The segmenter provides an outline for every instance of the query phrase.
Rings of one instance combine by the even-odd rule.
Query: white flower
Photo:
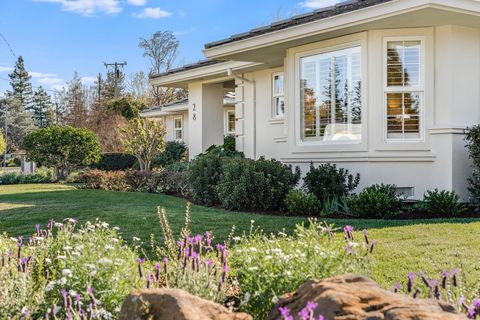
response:
[[[73,249],[71,246],[66,246],[62,249],[64,249],[64,251],[69,251]]]
[[[266,255],[265,258],[265,260],[271,260],[273,257],[270,255]]]
[[[76,247],[75,245],[75,250],[78,251],[83,251],[84,247],[84,245],[77,245]]]
[[[250,221],[252,225],[253,224],[255,223],[255,220],[252,220]]]
[[[72,289],[73,290],[71,290],[68,292],[71,297],[75,297],[77,294],[77,292],[76,291]]]
[[[62,271],[62,275],[66,277],[72,277],[73,273],[72,270],[68,269],[63,269]]]
[[[50,282],[46,285],[45,290],[47,292],[49,292],[53,290],[55,286],[55,282]]]
[[[241,237],[235,236],[237,237],[233,237],[232,240],[236,241],[240,241],[241,239]]]
[[[49,258],[45,258],[45,263],[52,263],[52,260]]]
[[[102,258],[97,261],[101,264],[112,264],[112,260],[107,258]]]
[[[55,227],[59,228],[63,227],[63,223],[56,222],[54,225]]]
[[[253,247],[251,247],[248,249],[252,252],[257,252],[257,248]]]
[[[85,264],[85,265],[88,269],[95,270],[96,268],[97,267],[93,264],[87,263],[89,264]]]
[[[240,306],[242,306],[246,304],[250,301],[251,295],[249,292],[246,292],[244,295],[243,299],[240,303]]]
[[[71,252],[72,256],[80,256],[81,254],[77,251],[73,251]]]
[[[276,304],[278,301],[279,300],[277,296],[274,296],[271,301],[272,301],[272,303]]]
[[[60,255],[56,257],[58,260],[66,260],[67,257],[63,255]]]
[[[133,237],[132,240],[135,241],[140,241],[141,239],[137,237]]]
[[[116,259],[115,260],[114,264],[118,266],[122,265],[124,262],[124,260],[118,258]]]
[[[114,250],[114,247],[111,245],[108,244],[104,246],[105,250],[109,251]]]
[[[112,228],[113,230],[118,231],[120,230],[120,228],[116,226]]]
[[[119,241],[120,240],[116,238],[112,238],[111,241],[113,243],[118,243]]]
[[[88,275],[92,277],[96,275],[97,273],[97,271],[95,270],[91,270],[93,271],[90,271]]]
[[[38,241],[42,241],[45,239],[42,237],[37,236],[36,238],[35,236],[35,240]]]
[[[258,270],[258,267],[252,267],[248,268],[248,271],[254,271]]]
[[[101,225],[103,228],[108,228],[109,226],[109,224],[105,222],[102,222]]]
[[[67,283],[67,279],[64,277],[62,277],[57,283],[63,286],[64,285]]]

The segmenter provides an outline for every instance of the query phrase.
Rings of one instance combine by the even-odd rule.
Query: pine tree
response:
[[[32,101],[33,95],[31,81],[30,83],[31,77],[25,69],[23,58],[20,56],[15,65],[13,72],[9,74],[11,89],[5,93],[5,99],[0,100],[0,110],[2,117],[0,123],[1,127],[5,128],[5,120],[7,123],[7,134],[6,138],[7,142],[7,150],[10,152],[20,150],[24,135],[33,128],[31,113],[27,112],[30,111],[32,106]]]
[[[79,128],[86,127],[88,113],[87,106],[87,94],[84,88],[79,74],[75,72],[74,76],[70,83],[68,87],[66,96],[68,111],[68,121],[71,126]]]
[[[17,61],[14,68],[13,72],[9,74],[10,82],[11,88],[12,86],[12,91],[7,91],[7,96],[11,99],[15,99],[19,105],[21,107],[27,111],[32,111],[33,89],[32,91],[31,77],[26,70],[24,64],[24,59],[20,56]]]
[[[34,123],[36,127],[44,128],[52,124],[53,120],[53,104],[50,95],[40,86],[34,94],[33,101],[33,112],[32,116]]]

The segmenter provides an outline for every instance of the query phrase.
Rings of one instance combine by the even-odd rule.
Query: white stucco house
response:
[[[171,138],[187,142],[192,158],[213,144],[221,144],[225,134],[235,134],[237,149],[250,158],[274,158],[306,169],[310,163],[333,163],[361,174],[361,187],[376,183],[393,183],[412,198],[421,198],[426,190],[435,188],[458,191],[465,199],[468,195],[466,179],[472,173],[462,133],[466,127],[480,123],[480,2],[475,0],[358,0],[346,2],[281,21],[205,45],[204,53],[206,60],[151,77],[153,86],[188,88],[189,99],[147,110],[142,116],[163,119]]]

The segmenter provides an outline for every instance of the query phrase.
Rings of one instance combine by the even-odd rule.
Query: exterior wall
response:
[[[465,200],[468,196],[465,179],[471,174],[470,162],[463,142],[463,128],[480,122],[480,30],[448,25],[439,27],[393,30],[376,30],[325,41],[287,50],[283,67],[244,74],[245,79],[254,80],[254,85],[237,80],[237,147],[251,158],[265,157],[278,159],[307,169],[310,162],[319,163],[331,162],[361,174],[361,188],[374,183],[392,183],[400,187],[414,187],[414,198],[421,198],[426,190],[435,188],[458,191]],[[363,58],[362,102],[363,108],[362,124],[364,129],[362,142],[356,145],[304,145],[297,139],[299,120],[298,86],[296,82],[298,60],[296,55],[305,51],[334,46],[348,42],[361,43]],[[413,143],[391,143],[384,139],[385,112],[383,86],[383,38],[393,36],[414,36],[423,37],[425,48],[424,137],[422,141]],[[272,120],[272,73],[285,70],[285,87],[286,115],[284,121]]]
[[[162,117],[162,120],[165,126],[167,132],[165,137],[167,141],[171,141],[175,140],[174,135],[174,119],[178,117],[182,117],[183,133],[183,142],[188,145],[189,143],[189,121],[188,112],[186,111],[182,112],[177,115],[170,115]]]

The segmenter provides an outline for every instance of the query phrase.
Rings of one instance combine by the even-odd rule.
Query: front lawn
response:
[[[93,190],[79,190],[71,186],[48,184],[44,185],[26,185],[0,186],[0,232],[6,232],[12,236],[31,233],[36,223],[46,224],[49,218],[59,221],[70,216],[81,221],[101,219],[122,229],[125,239],[130,240],[135,236],[147,242],[152,234],[160,238],[161,234],[156,212],[156,206],[165,207],[169,215],[171,226],[178,232],[183,225],[186,201],[179,198],[157,194],[112,192]],[[350,223],[357,231],[368,227],[372,239],[379,240],[374,256],[376,261],[373,277],[382,284],[388,287],[399,281],[403,281],[408,271],[423,271],[433,276],[444,270],[463,267],[468,272],[467,277],[473,281],[480,278],[480,219],[452,219],[450,220],[405,220],[401,221],[373,220],[328,220],[328,223],[334,223],[338,228]],[[198,206],[193,206],[191,212],[191,227],[193,232],[213,231],[218,240],[227,238],[234,224],[238,232],[248,231],[252,220],[266,232],[273,232],[285,229],[290,232],[296,224],[307,220],[302,218],[266,216],[245,213],[233,212]],[[355,237],[362,237],[361,232],[356,232]]]

